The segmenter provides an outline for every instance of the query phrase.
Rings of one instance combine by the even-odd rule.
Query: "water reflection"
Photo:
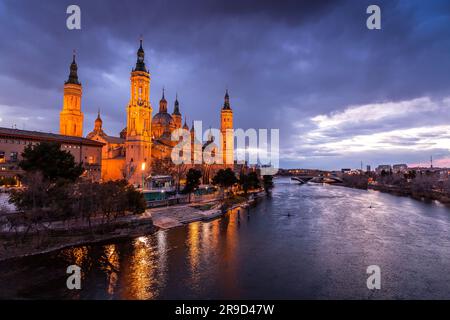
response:
[[[116,245],[112,244],[104,246],[105,258],[105,262],[102,269],[107,275],[108,288],[107,290],[108,294],[112,296],[114,293],[114,289],[117,283],[120,269],[119,262],[119,256],[117,252]]]
[[[199,245],[200,241],[199,224],[200,223],[196,222],[188,225],[188,235],[186,241],[186,245],[188,248],[188,256],[187,258],[189,263],[190,271],[190,283],[192,290],[196,291],[200,284],[201,279],[200,274],[199,266],[200,262],[200,250]]]
[[[245,210],[230,212],[222,218],[208,222],[198,222],[170,230],[162,230],[145,237],[66,249],[52,253],[0,263],[0,298],[141,299],[289,298],[450,298],[450,210],[445,206],[369,191],[356,190],[332,186],[309,185],[301,186],[290,184],[289,180],[277,180],[272,197],[262,201],[247,215]],[[71,263],[83,267],[82,291],[68,291],[65,286],[67,267]],[[380,265],[383,277],[382,290],[370,293],[366,287],[366,267],[372,264]]]
[[[131,255],[122,261],[124,271],[122,275],[123,287],[124,289],[121,293],[121,298],[128,299],[154,299],[158,294],[158,280],[156,270],[157,266],[156,264],[158,256],[157,248],[153,242],[156,238],[139,237],[132,242],[132,246]]]

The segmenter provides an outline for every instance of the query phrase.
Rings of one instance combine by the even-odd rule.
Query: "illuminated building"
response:
[[[137,55],[136,65],[131,74],[130,100],[126,109],[127,113],[127,125],[120,133],[119,137],[108,136],[103,130],[103,122],[99,113],[94,125],[94,129],[88,134],[86,138],[104,143],[102,154],[102,180],[112,180],[125,178],[138,186],[142,180],[142,175],[150,173],[152,160],[170,158],[172,149],[179,141],[172,141],[171,136],[173,130],[180,128],[190,130],[185,121],[182,128],[182,114],[180,110],[180,105],[177,94],[174,104],[173,112],[169,113],[164,88],[159,103],[159,110],[152,118],[152,107],[150,103],[150,89],[151,79],[150,74],[145,64],[145,54],[141,40]],[[227,129],[233,129],[233,112],[230,105],[228,90],[226,91],[224,104],[221,110],[221,132],[223,136],[222,142],[224,163],[232,166],[234,162],[234,137],[232,131],[230,136],[226,136]],[[208,147],[218,153],[218,148],[211,148],[212,139],[202,142],[192,139],[192,150],[191,154],[193,159],[195,152],[200,160],[200,153]],[[194,128],[191,126],[191,137],[194,138]],[[146,168],[146,172],[142,172],[141,167]],[[142,166],[143,162],[147,165]]]
[[[0,176],[9,177],[15,177],[23,173],[18,164],[21,159],[21,155],[27,145],[35,145],[41,142],[55,142],[61,144],[61,149],[71,153],[76,163],[83,163],[84,172],[82,176],[91,180],[99,181],[101,176],[102,155],[101,155],[103,143],[80,137],[66,136],[57,134],[34,131],[5,128],[0,127]]]
[[[64,86],[63,107],[60,113],[60,134],[64,135],[82,137],[83,133],[83,115],[81,108],[82,86],[78,79],[77,66],[75,59],[75,53],[73,56],[73,60],[70,67],[70,72],[68,80],[65,82]]]
[[[232,129],[233,129],[233,112],[230,105],[228,90],[226,92],[224,99],[224,104],[221,111],[221,129],[220,127],[222,138],[222,148],[223,164],[228,165],[234,165],[234,137]]]

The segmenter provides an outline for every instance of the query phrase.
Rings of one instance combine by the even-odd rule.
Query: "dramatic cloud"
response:
[[[63,0],[45,1],[45,5],[36,1],[7,0],[0,3],[0,126],[58,132],[59,113],[62,101],[62,86],[67,77],[72,50],[76,48],[80,79],[83,85],[83,110],[85,114],[85,133],[91,131],[97,110],[101,109],[106,133],[116,135],[125,125],[125,110],[129,97],[129,73],[134,63],[139,36],[143,34],[147,65],[151,73],[151,102],[156,113],[162,87],[166,87],[171,107],[177,91],[180,98],[181,112],[188,116],[188,122],[203,119],[205,127],[219,125],[219,112],[225,88],[229,88],[237,128],[279,128],[281,137],[281,162],[282,166],[338,168],[359,166],[361,160],[374,165],[381,162],[422,162],[429,158],[431,152],[436,159],[448,156],[445,127],[450,124],[447,96],[450,96],[450,3],[446,1],[378,1],[382,11],[382,30],[371,31],[366,28],[366,9],[373,1],[226,1],[100,1],[69,1]],[[66,7],[74,2],[82,8],[82,30],[69,31],[66,27]]]
[[[285,157],[294,160],[298,158],[308,161],[315,159],[327,158],[333,162],[335,158],[344,157],[353,158],[354,163],[363,158],[370,162],[368,156],[388,159],[393,156],[401,160],[398,155],[408,155],[403,162],[413,162],[420,158],[425,159],[434,154],[442,156],[449,154],[450,146],[450,97],[434,101],[427,97],[410,100],[348,107],[342,111],[314,116],[307,121],[296,123],[299,130],[308,129],[292,139],[303,142],[296,148],[290,148],[288,153]]]

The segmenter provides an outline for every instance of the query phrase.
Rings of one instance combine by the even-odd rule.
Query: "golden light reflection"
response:
[[[130,269],[129,272],[129,278],[126,299],[137,299],[142,300],[154,298],[156,293],[152,289],[157,281],[155,277],[155,267],[153,263],[153,251],[151,246],[141,238],[140,238],[133,242],[133,253],[130,259],[129,264]]]
[[[165,284],[167,279],[167,251],[168,253],[167,245],[168,247],[167,240],[167,231],[159,231],[157,234],[157,248],[158,258],[157,262],[158,266],[158,281],[161,286]]]
[[[218,220],[214,220],[211,224],[211,248],[216,249],[217,249],[219,242],[219,237],[220,221]]]
[[[237,277],[237,254],[239,238],[238,231],[237,212],[236,208],[229,213],[229,214],[225,237],[224,254],[225,261],[227,262],[227,266],[228,272],[224,273],[223,281],[225,290],[228,296],[231,296],[239,291],[237,285],[238,284]]]
[[[85,246],[81,247],[76,247],[71,249],[71,253],[74,259],[74,264],[81,267],[82,266],[84,261],[87,259],[88,255],[89,252],[87,247]]]
[[[215,220],[210,222],[201,224],[201,231],[202,251],[206,259],[208,259],[217,254],[218,247],[219,241],[219,226],[220,220]]]
[[[199,264],[200,248],[199,250],[200,235],[199,230],[200,222],[195,222],[188,225],[188,233],[187,242],[189,253],[189,259],[191,275],[192,285],[196,287],[200,284]]]
[[[106,259],[106,264],[103,270],[107,272],[108,290],[107,288],[108,294],[113,295],[114,293],[114,289],[116,286],[118,279],[118,275],[120,268],[119,262],[119,258],[116,246],[113,244],[105,246],[104,252]]]

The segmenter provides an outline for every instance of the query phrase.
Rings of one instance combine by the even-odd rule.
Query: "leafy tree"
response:
[[[241,173],[239,179],[239,184],[244,192],[245,195],[247,195],[248,191],[250,188],[250,181],[249,176],[244,173]]]
[[[269,194],[273,188],[274,187],[273,180],[273,176],[271,175],[264,175],[263,178],[263,186],[266,193],[267,194]]]
[[[248,175],[250,182],[250,188],[252,189],[256,189],[260,188],[260,181],[257,173],[253,171],[248,174]]]
[[[195,169],[191,168],[192,169],[189,169],[186,175],[186,184],[184,188],[183,193],[187,193],[189,196],[189,203],[191,200],[191,194],[200,184],[200,179],[202,175],[200,170]]]
[[[143,193],[138,191],[131,185],[126,184],[125,188],[125,192],[127,201],[127,208],[135,214],[143,213],[145,210],[147,206],[147,204]]]
[[[30,223],[37,224],[43,220],[50,221],[55,221],[57,220],[65,222],[72,220],[81,219],[88,222],[91,227],[91,218],[95,216],[102,216],[103,222],[107,222],[120,216],[127,212],[131,212],[135,214],[144,212],[146,208],[146,202],[143,194],[123,180],[100,183],[81,180],[74,183],[67,183],[59,179],[56,183],[52,183],[48,180],[42,178],[42,172],[34,172],[26,173],[23,180],[25,188],[11,191],[10,202],[15,204],[19,211],[24,213],[32,219],[29,219]]]
[[[213,178],[213,181],[212,181],[214,185],[218,185],[224,189],[228,189],[238,182],[238,178],[237,180],[235,173],[229,168],[225,168],[227,169],[220,169]]]
[[[247,195],[249,189],[256,189],[260,187],[260,182],[258,176],[256,172],[250,172],[247,176],[245,173],[241,173],[238,181],[245,195]]]
[[[63,179],[71,181],[75,181],[83,172],[82,164],[76,164],[74,158],[70,152],[61,150],[61,144],[54,142],[42,142],[34,146],[29,145],[25,148],[22,154],[23,160],[19,161],[19,166],[26,172],[35,172],[39,171],[42,172],[43,178],[51,181],[55,181],[59,179]]]

